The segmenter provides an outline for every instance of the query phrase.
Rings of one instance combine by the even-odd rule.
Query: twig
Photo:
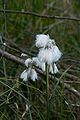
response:
[[[2,10],[4,9],[0,10],[0,12],[11,13],[17,14],[21,14],[30,15],[43,18],[52,19],[62,19],[69,20],[80,21],[80,18],[76,17],[72,16],[74,17],[70,17],[66,16],[67,17],[61,16],[63,17],[59,16],[55,16],[43,15],[33,12],[27,11],[21,10],[23,11],[13,10]]]
[[[69,103],[66,101],[65,100],[66,105],[72,106],[75,107],[80,107],[80,105],[78,104],[73,104]]]
[[[0,55],[1,55],[6,58],[13,61],[18,62],[16,63],[24,65],[24,60],[19,58],[20,57],[17,57],[11,54],[0,49]]]
[[[13,61],[17,62],[18,64],[25,65],[24,62],[24,60],[9,53],[0,49],[0,55],[1,55],[6,58]],[[64,85],[65,89],[66,89],[71,92],[73,93],[78,97],[80,97],[80,92],[79,92],[68,84],[64,83]],[[44,76],[45,76],[45,72],[44,74],[40,69],[36,68],[37,72]],[[62,85],[62,82],[58,80],[60,79],[57,78],[54,80],[59,81],[59,85]],[[54,77],[50,75],[50,78],[53,79],[54,79]]]
[[[76,84],[80,84],[80,81],[65,81],[65,83]]]
[[[14,47],[22,53],[24,53],[28,55],[29,56],[33,56],[31,55],[35,56],[35,55],[27,51],[26,51],[18,46],[16,43],[12,42],[13,41],[3,36],[0,36],[3,38],[1,39],[9,43],[11,47]]]

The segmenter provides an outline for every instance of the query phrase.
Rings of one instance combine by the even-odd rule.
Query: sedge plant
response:
[[[36,35],[36,40],[35,44],[37,48],[38,47],[39,48],[39,52],[37,56],[38,57],[29,58],[25,60],[25,66],[27,67],[26,70],[25,70],[21,73],[21,77],[23,80],[23,81],[27,82],[29,77],[31,79],[35,82],[37,80],[38,80],[37,72],[36,71],[33,67],[34,65],[42,69],[42,71],[46,72],[46,93],[47,97],[46,95],[47,109],[47,116],[46,114],[47,118],[45,119],[50,120],[49,107],[49,73],[53,74],[53,75],[57,73],[58,71],[58,67],[57,69],[56,63],[61,57],[62,54],[56,44],[54,39],[50,39],[50,36],[48,35],[42,34],[38,34],[40,35]]]

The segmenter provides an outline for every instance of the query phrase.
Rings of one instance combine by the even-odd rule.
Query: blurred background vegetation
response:
[[[59,63],[57,63],[60,70],[60,73],[55,77],[62,81],[62,86],[56,85],[57,84],[54,79],[50,81],[50,116],[51,116],[50,120],[80,120],[80,98],[76,96],[72,93],[65,89],[64,84],[64,82],[67,83],[73,87],[80,92],[80,21],[64,19],[51,19],[43,18],[28,14],[10,13],[3,11],[2,13],[1,10],[6,10],[21,11],[23,12],[28,11],[36,13],[41,15],[58,16],[63,17],[61,16],[75,17],[80,18],[80,0],[25,0],[0,0],[0,33],[3,38],[2,41],[0,37],[0,48],[16,56],[20,57],[22,56],[20,56],[22,52],[19,48],[23,49],[26,53],[30,54],[30,52],[33,57],[37,52],[37,50],[35,46],[34,47],[36,33],[37,34],[42,34],[40,33],[49,34],[52,39],[55,39],[56,42],[61,51],[62,51],[63,55]],[[30,80],[28,86],[19,79],[20,74],[24,69],[24,67],[14,62],[8,60],[0,56],[0,120],[46,120],[46,107],[45,82],[45,78],[41,76],[39,76],[39,80],[35,83]],[[13,43],[17,44],[17,48],[13,47]],[[7,46],[3,46],[3,42],[4,42],[8,45]],[[25,109],[28,104],[28,110]]]

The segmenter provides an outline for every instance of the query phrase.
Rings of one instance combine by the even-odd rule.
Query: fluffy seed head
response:
[[[40,35],[36,35],[36,47],[40,48],[41,47],[45,47],[47,44],[49,40],[49,35],[39,34]]]
[[[25,69],[21,74],[20,78],[24,80],[22,81],[25,81],[26,83],[28,76],[27,71]]]
[[[34,82],[37,78],[38,79],[36,71],[33,69],[31,69],[31,78]]]
[[[62,54],[58,47],[55,45],[55,47],[54,45],[52,49],[53,57],[53,62],[55,62],[59,60],[61,58]]]
[[[32,63],[32,60],[29,58],[25,60],[25,64],[27,67],[31,65],[30,64]]]
[[[52,49],[48,48],[50,49],[45,48],[47,49],[42,48],[42,50],[41,48],[38,55],[38,59],[42,62],[49,64],[51,64],[53,61],[53,56]]]

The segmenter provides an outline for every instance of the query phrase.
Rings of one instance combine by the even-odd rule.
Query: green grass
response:
[[[7,14],[0,13],[0,33],[2,33],[2,35],[16,43],[21,48],[25,49],[25,51],[33,53],[37,53],[38,51],[34,45],[35,39],[35,35],[38,34],[42,33],[49,34],[51,38],[56,40],[56,42],[63,54],[62,58],[61,59],[57,64],[60,71],[61,72],[54,77],[58,79],[63,82],[61,87],[58,82],[57,83],[55,79],[53,80],[50,79],[50,97],[49,102],[50,108],[49,113],[50,111],[50,120],[79,120],[80,118],[79,111],[80,113],[80,106],[76,106],[80,104],[80,98],[79,98],[69,91],[65,89],[64,84],[66,81],[72,86],[79,91],[80,91],[80,20],[79,22],[75,21],[47,19],[40,18],[35,16],[18,14],[11,13]],[[40,75],[39,76],[39,80],[35,82],[33,82],[30,80],[28,84],[26,84],[19,78],[20,74],[24,69],[24,67],[14,62],[7,60],[0,56],[0,120],[46,120],[47,113],[46,106],[47,106],[46,101],[46,81],[44,76]],[[61,3],[60,0],[23,0],[7,0],[6,4],[6,8],[8,9],[15,10],[19,10],[32,11],[38,13],[42,15],[46,14],[51,15],[68,16],[72,15],[73,16],[80,16],[79,0],[72,0],[68,3],[64,0]],[[15,55],[20,57],[20,55],[21,51],[17,52],[10,48],[12,48],[13,47],[6,48],[8,47],[3,47],[0,41],[0,48],[4,49],[9,52]],[[0,9],[4,8],[3,7],[3,3],[2,0],[0,2]],[[66,12],[66,6],[70,7],[68,12]],[[26,105],[30,108],[26,111]],[[6,20],[5,18],[6,15]],[[8,42],[7,43],[9,46]],[[75,106],[72,105],[74,104]]]

